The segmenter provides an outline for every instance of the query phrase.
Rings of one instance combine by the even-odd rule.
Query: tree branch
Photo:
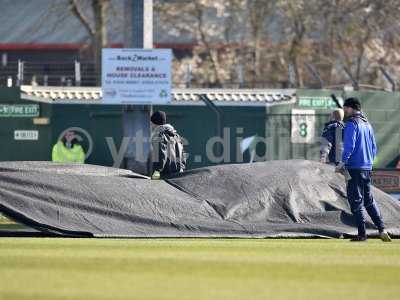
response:
[[[76,0],[71,0],[69,1],[70,5],[70,8],[71,12],[75,15],[85,28],[92,38],[95,36],[95,31],[90,25],[88,18],[79,10],[78,1]]]
[[[203,11],[201,6],[196,2],[195,3],[195,8],[196,12],[195,12],[197,19],[197,29],[200,35],[201,41],[204,46],[205,46],[206,50],[211,62],[212,68],[216,77],[216,84],[221,87],[222,82],[219,75],[217,63],[213,56],[212,50],[210,45],[208,41],[207,40],[206,35],[203,29]]]

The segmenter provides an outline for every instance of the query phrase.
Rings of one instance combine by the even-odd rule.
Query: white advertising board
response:
[[[305,110],[293,109],[292,111],[291,124],[292,128],[291,129],[291,143],[315,143],[315,110]]]
[[[171,68],[172,54],[171,49],[131,49],[125,48],[121,49],[111,48],[102,50],[102,100],[104,104],[165,104],[171,101]]]

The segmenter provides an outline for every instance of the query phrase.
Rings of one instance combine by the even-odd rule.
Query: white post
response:
[[[8,57],[7,53],[2,53],[2,66],[5,67],[7,66],[8,61]]]
[[[23,85],[24,77],[24,62],[20,60],[18,60],[18,67],[17,82],[17,86]]]
[[[81,86],[81,71],[80,62],[76,60],[75,61],[75,85],[77,86]]]

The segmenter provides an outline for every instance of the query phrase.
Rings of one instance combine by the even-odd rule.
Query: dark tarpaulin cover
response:
[[[346,198],[344,177],[334,172],[333,166],[305,160],[288,160],[231,165],[223,165],[193,170],[165,180],[154,181],[126,170],[88,165],[70,165],[47,162],[0,162],[0,212],[39,231],[57,235],[107,237],[339,237],[357,234],[357,230]],[[388,231],[395,236],[400,236],[400,202],[374,187],[373,192],[383,215]],[[368,235],[376,235],[376,230],[368,216]]]

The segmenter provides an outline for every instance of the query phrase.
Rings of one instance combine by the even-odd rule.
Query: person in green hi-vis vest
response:
[[[62,163],[85,163],[85,153],[81,145],[79,144],[74,131],[67,131],[61,140],[60,140],[53,146],[52,153],[52,161]]]

